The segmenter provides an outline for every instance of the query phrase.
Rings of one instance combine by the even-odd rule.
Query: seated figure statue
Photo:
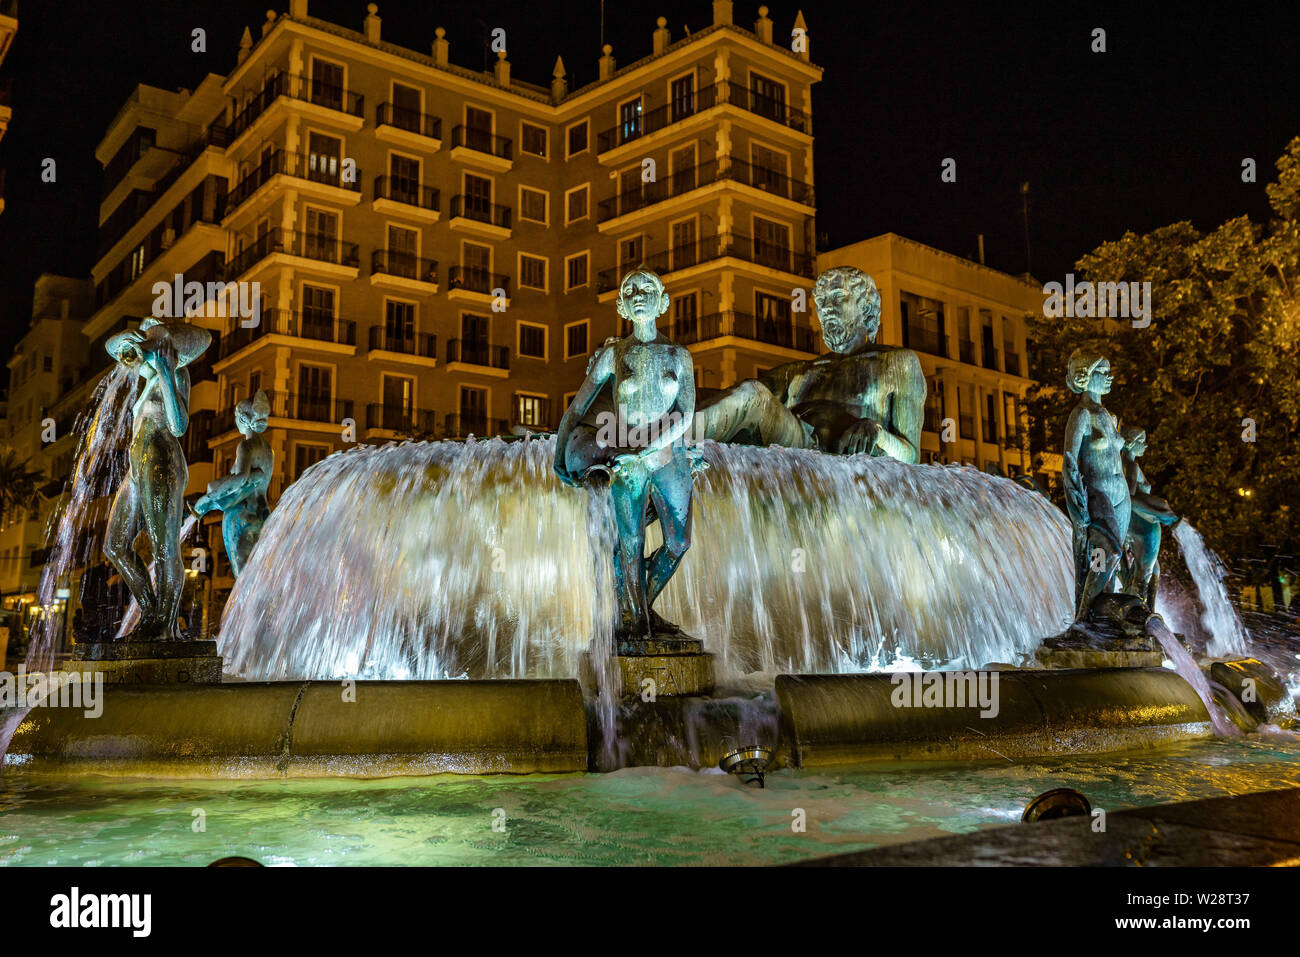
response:
[[[1145,430],[1130,426],[1121,432],[1124,441],[1123,466],[1131,500],[1131,513],[1128,544],[1128,557],[1124,573],[1124,591],[1140,598],[1148,608],[1154,608],[1159,572],[1158,560],[1163,527],[1175,525],[1180,520],[1165,500],[1151,494],[1151,486],[1137,460],[1146,452],[1147,443]]]
[[[191,511],[199,518],[213,510],[223,510],[222,529],[225,549],[235,577],[239,576],[258,538],[270,511],[266,496],[273,470],[273,451],[263,435],[268,425],[270,405],[266,392],[259,390],[255,396],[238,402],[235,411],[236,426],[244,437],[238,446],[230,474],[209,482],[206,493],[193,504]]]
[[[188,366],[209,347],[212,335],[205,329],[188,323],[166,323],[148,316],[137,330],[128,330],[109,337],[104,348],[122,365],[142,379],[134,406],[128,473],[114,497],[104,545],[105,556],[118,571],[139,606],[141,619],[130,640],[167,640],[180,638],[177,622],[185,577],[180,541],[188,467],[180,438],[187,431],[190,384]],[[141,530],[147,536],[153,557],[154,575],[134,547]]]
[[[668,308],[669,298],[656,274],[640,268],[623,277],[616,310],[634,326],[632,335],[607,341],[592,357],[584,382],[563,416],[557,431],[554,471],[569,486],[608,477],[619,537],[615,562],[620,618],[617,633],[621,640],[641,641],[652,637],[678,641],[680,630],[650,610],[689,547],[694,473],[702,465],[698,451],[683,442],[694,412],[694,367],[690,351],[660,335],[655,322]],[[616,405],[598,415],[599,430],[578,427],[610,385]],[[646,526],[657,518],[664,544],[651,555],[645,556]]]
[[[831,354],[780,365],[759,378],[747,380],[729,389],[700,398],[691,435],[726,442],[819,449],[828,453],[883,455],[913,464],[918,461],[927,384],[918,358],[912,350],[873,344],[880,325],[881,298],[871,277],[855,267],[842,266],[827,270],[818,277],[813,291],[825,343]]]
[[[1067,386],[1082,397],[1067,420],[1062,469],[1068,516],[1072,522],[1075,565],[1076,620],[1088,618],[1099,595],[1121,591],[1120,567],[1129,531],[1131,503],[1121,457],[1124,444],[1113,416],[1102,404],[1102,396],[1110,391],[1113,381],[1108,360],[1098,353],[1077,349],[1068,360]]]

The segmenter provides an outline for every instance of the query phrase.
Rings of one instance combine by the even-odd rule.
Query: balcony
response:
[[[376,112],[376,136],[381,139],[409,145],[421,150],[435,151],[441,147],[442,125],[439,117],[404,108],[385,102],[378,105]]]
[[[427,295],[435,294],[438,290],[438,262],[407,253],[378,249],[372,252],[370,283],[374,285]]]
[[[642,258],[637,262],[599,271],[596,275],[596,291],[600,294],[617,290],[622,277],[627,272],[640,265],[644,265],[662,278],[673,272],[721,258],[724,254],[725,238],[714,235],[689,243],[681,244],[664,251]]]
[[[946,338],[936,330],[928,329],[922,326],[906,325],[904,329],[904,346],[910,349],[936,356],[946,356]]]
[[[374,181],[374,196],[372,207],[376,212],[390,213],[430,223],[437,222],[440,217],[440,193],[437,189],[422,185],[412,179],[377,176]]]
[[[734,311],[725,311],[685,321],[674,321],[671,338],[676,342],[687,345],[728,337],[732,337],[779,347],[809,354],[818,354],[820,342],[816,331],[809,327],[797,326],[789,319],[762,319],[751,314]]]
[[[756,115],[772,121],[800,133],[812,135],[811,119],[808,114],[787,105],[784,101],[759,94],[738,83],[724,80],[718,84],[724,91],[724,101]]]
[[[265,82],[262,89],[237,113],[230,125],[230,137],[232,143],[248,130],[279,98],[284,97],[296,103],[307,105],[310,113],[327,118],[333,118],[351,130],[361,129],[363,115],[364,97],[348,90],[297,75],[277,73]]]
[[[804,181],[790,177],[785,173],[738,159],[732,158],[724,177],[782,198],[807,206],[815,205],[813,187]]]
[[[301,259],[308,268],[314,263],[321,272],[353,279],[359,274],[359,248],[357,244],[341,242],[336,236],[304,233],[276,228],[270,230],[241,252],[228,264],[225,275],[226,281],[236,280],[270,257],[279,255]]]
[[[597,153],[602,154],[630,142],[635,141],[678,123],[714,106],[717,101],[717,86],[710,85],[685,97],[640,115],[637,122],[620,124],[597,135]]]
[[[451,157],[455,161],[464,162],[502,172],[508,171],[513,166],[513,142],[508,138],[496,136],[489,131],[459,125],[453,127]]]
[[[356,170],[354,179],[344,179],[342,169],[336,157],[291,153],[284,150],[276,150],[253,167],[228,194],[225,213],[227,219],[265,185],[279,174],[314,184],[321,188],[310,192],[344,205],[355,205],[361,199],[360,170]]]
[[[437,427],[435,411],[428,409],[410,409],[379,403],[372,403],[367,406],[365,425],[367,432],[379,431],[407,437],[418,435],[433,436]]]
[[[347,347],[356,347],[356,323],[350,321],[284,310],[263,310],[258,326],[245,328],[236,322],[234,330],[220,339],[217,355],[222,361],[249,345],[270,335],[277,335],[305,341],[292,343],[298,348],[310,347],[311,343],[328,344]],[[329,349],[325,351],[352,351],[348,350]]]
[[[640,188],[619,193],[598,203],[597,212],[597,223],[601,224],[671,198],[679,196],[716,181],[720,178],[717,160],[711,160],[683,170],[676,170],[669,176],[651,183],[640,184]]]
[[[465,438],[471,435],[480,437],[510,434],[510,425],[506,420],[489,418],[484,415],[462,414],[447,414],[444,419],[444,428],[447,438]]]
[[[332,428],[337,427],[344,419],[353,417],[353,402],[349,400],[338,400],[331,396],[299,395],[282,392],[267,392],[271,408],[271,418],[307,423],[327,423]],[[219,411],[214,415],[212,437],[219,436],[235,429],[234,407]]]
[[[461,229],[499,239],[507,239],[511,236],[512,222],[512,209],[507,206],[494,204],[482,198],[460,194],[453,196],[451,200],[449,226],[453,229]]]
[[[437,336],[412,332],[395,333],[382,326],[373,326],[369,332],[369,352],[367,358],[374,360],[384,360],[422,366],[429,368],[435,367],[437,363]]]
[[[501,377],[507,376],[510,365],[510,351],[508,347],[490,345],[484,342],[454,339],[447,342],[446,359],[448,370],[471,371]]]
[[[494,304],[499,294],[505,297],[507,307],[510,294],[510,280],[508,276],[497,274],[481,268],[454,265],[449,267],[448,286],[448,298],[454,300],[472,302],[488,305]]]

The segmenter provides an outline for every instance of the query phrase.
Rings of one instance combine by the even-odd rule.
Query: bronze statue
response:
[[[694,366],[690,352],[659,333],[655,321],[668,310],[669,298],[656,274],[640,268],[624,276],[615,308],[634,325],[631,336],[607,341],[593,356],[583,383],[557,429],[554,470],[569,486],[609,477],[618,533],[618,548],[615,564],[619,598],[619,638],[636,640],[680,634],[680,630],[650,610],[690,546],[693,476],[702,463],[698,451],[684,444],[695,406]],[[597,416],[598,429],[574,432],[609,383],[617,403]],[[657,518],[664,543],[650,557],[645,556],[646,525]]]
[[[148,316],[139,328],[111,336],[105,349],[120,363],[135,372],[143,382],[134,405],[128,474],[114,499],[103,553],[118,570],[139,607],[142,619],[128,640],[161,640],[178,638],[177,619],[184,581],[180,534],[188,467],[180,440],[188,426],[189,374],[185,367],[206,351],[212,339],[208,330],[186,323],[168,324]],[[148,536],[154,562],[154,580],[134,544],[141,530]]]
[[[824,271],[817,279],[813,293],[822,327],[822,337],[831,354],[778,366],[758,379],[747,380],[730,389],[700,398],[692,435],[727,442],[819,449],[829,453],[884,455],[909,463],[918,463],[926,384],[918,357],[912,350],[873,344],[880,325],[881,298],[871,277],[855,267],[841,266]]]
[[[1146,434],[1142,428],[1130,427],[1122,431],[1124,449],[1122,454],[1124,471],[1131,501],[1131,513],[1128,542],[1128,553],[1124,571],[1124,591],[1137,596],[1150,608],[1154,608],[1159,572],[1158,560],[1163,527],[1175,525],[1179,520],[1165,500],[1151,494],[1151,486],[1137,460],[1145,453],[1147,445]]]
[[[1108,360],[1098,353],[1077,349],[1068,360],[1067,386],[1082,397],[1067,420],[1063,457],[1063,479],[1067,508],[1074,532],[1076,619],[1086,619],[1099,595],[1119,591],[1119,571],[1129,531],[1131,506],[1128,482],[1125,477],[1121,456],[1124,445],[1113,415],[1102,405],[1102,396],[1110,391],[1113,381]]]
[[[230,474],[209,483],[206,493],[195,502],[190,510],[199,518],[213,510],[223,510],[222,529],[225,549],[235,577],[239,576],[258,538],[270,511],[266,496],[273,471],[273,451],[263,435],[267,427],[270,413],[270,403],[264,391],[259,390],[254,397],[242,400],[236,405],[235,422],[244,439],[239,443]]]

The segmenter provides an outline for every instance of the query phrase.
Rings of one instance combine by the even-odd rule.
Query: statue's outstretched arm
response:
[[[582,419],[608,380],[612,377],[614,368],[613,347],[607,344],[597,351],[590,362],[586,378],[570,405],[565,411],[557,429],[554,466],[557,475],[567,484],[577,484],[577,480],[569,473],[565,465],[565,452],[572,430]]]

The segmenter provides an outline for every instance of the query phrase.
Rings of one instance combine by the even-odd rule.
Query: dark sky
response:
[[[1106,239],[1188,218],[1202,229],[1244,213],[1261,220],[1268,214],[1264,186],[1288,140],[1300,132],[1300,3],[1143,4],[1051,3],[930,4],[770,0],[777,36],[787,35],[799,4],[808,23],[814,60],[826,70],[813,96],[819,229],[834,247],[889,230],[973,258],[977,233],[985,233],[988,264],[1016,273],[1026,269],[1018,184],[1031,183],[1030,234],[1033,273],[1041,280],[1060,279],[1079,257]],[[229,72],[244,24],[257,35],[267,7],[286,8],[288,0],[21,0],[19,35],[0,73],[13,81],[14,118],[0,148],[0,167],[8,168],[7,209],[0,217],[0,354],[7,355],[30,315],[31,284],[41,270],[87,275],[92,264],[99,172],[92,150],[135,83],[192,87],[208,72]],[[487,30],[505,27],[515,77],[547,85],[556,53],[564,55],[572,89],[594,79],[599,52],[600,0],[424,0],[380,3],[385,39],[428,52],[435,26],[447,27],[453,63],[482,68]],[[667,16],[674,39],[711,23],[710,0],[608,1],[606,36],[622,64],[648,54],[656,16]],[[311,0],[311,14],[360,30],[364,0]],[[58,183],[40,183],[40,161],[49,155],[58,161]],[[190,52],[190,31],[199,26],[208,30],[207,54]],[[736,2],[736,22],[752,26],[758,2]],[[1259,183],[1241,183],[1241,158],[1258,160]],[[1108,53],[1090,52],[1092,28],[1106,28]],[[940,182],[942,158],[957,159],[957,183]]]

